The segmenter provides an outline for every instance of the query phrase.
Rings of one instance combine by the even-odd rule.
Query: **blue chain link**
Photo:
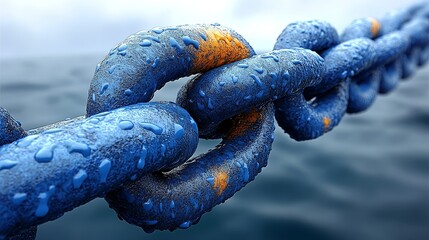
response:
[[[398,84],[399,80],[411,76],[415,70],[429,60],[429,6],[422,4],[390,13],[381,19],[366,18],[353,21],[340,37],[331,24],[321,21],[298,22],[288,25],[278,38],[272,52],[256,55],[250,45],[237,33],[219,25],[185,25],[171,28],[158,28],[134,34],[116,46],[97,67],[89,91],[86,116],[25,132],[6,110],[0,108],[0,156],[0,239],[34,239],[38,224],[58,218],[66,212],[97,197],[104,197],[121,218],[148,231],[189,227],[200,219],[201,215],[223,202],[255,178],[267,162],[273,140],[274,115],[279,125],[295,140],[306,140],[316,138],[333,129],[345,113],[356,113],[367,109],[374,101],[378,93],[387,94]],[[169,81],[201,72],[180,90],[176,104],[163,102],[140,103],[149,101],[156,90]],[[223,138],[222,142],[212,150],[191,160],[187,160],[195,151],[199,138]]]

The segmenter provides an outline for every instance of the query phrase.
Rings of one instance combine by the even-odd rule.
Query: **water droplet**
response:
[[[165,144],[161,144],[161,156],[164,157],[165,156],[166,146]]]
[[[248,95],[243,98],[245,100],[250,100],[252,98],[251,95]]]
[[[203,103],[197,102],[197,108],[200,110],[204,110],[205,108],[204,104]]]
[[[347,71],[343,71],[341,75],[342,78],[345,79],[347,78]]]
[[[148,47],[152,45],[150,44],[152,44],[150,40],[146,39],[142,39],[144,40],[138,44],[143,47]]]
[[[152,68],[156,68],[158,65],[160,61],[161,60],[157,57],[156,59],[155,57],[153,64],[151,66]]]
[[[20,204],[27,198],[27,194],[25,193],[15,193],[13,197],[12,196],[12,201],[15,205],[19,205]]]
[[[183,47],[181,46],[180,45],[174,38],[170,37],[170,38],[169,42],[171,47],[175,48],[175,49],[179,55],[180,54],[181,54],[183,50]]]
[[[244,182],[248,182],[249,178],[249,171],[247,163],[243,163],[243,180]]]
[[[133,174],[130,178],[131,181],[135,181],[137,179],[137,175],[135,174]]]
[[[232,75],[231,78],[232,81],[235,85],[238,81],[238,77],[237,77],[234,75]]]
[[[74,153],[78,153],[85,157],[88,157],[91,153],[91,149],[87,144],[83,143],[76,142],[72,140],[66,140],[64,143],[65,146],[70,154]]]
[[[210,177],[206,178],[207,182],[213,186],[214,186],[214,177]]]
[[[221,86],[224,86],[225,84],[225,82],[224,81],[220,81],[218,84]]]
[[[84,181],[88,176],[85,170],[81,169],[82,170],[79,170],[77,174],[74,175],[73,180],[73,185],[75,189],[76,189],[80,188],[82,184]]]
[[[237,67],[242,68],[247,68],[250,67],[246,64],[237,64]]]
[[[137,164],[137,168],[139,169],[143,169],[144,168],[146,159],[147,153],[148,152],[146,147],[144,146],[143,146],[140,154],[140,158]]]
[[[110,114],[110,112],[101,112],[103,113],[99,113],[95,115],[92,116],[94,117],[104,117]]]
[[[17,146],[22,147],[27,147],[37,138],[38,138],[39,135],[32,135],[28,136],[19,140],[17,144]]]
[[[250,76],[255,82],[258,86],[262,87],[263,85],[263,84],[260,79],[259,77],[254,74],[250,74]]]
[[[123,120],[121,121],[120,121],[118,125],[120,129],[121,128],[123,130],[131,130],[134,126],[133,122],[132,122],[128,120]]]
[[[187,46],[192,45],[195,49],[199,49],[199,42],[192,39],[188,36],[183,36],[182,39],[186,46],[187,44]]]
[[[200,89],[199,91],[199,95],[202,97],[205,97],[205,92],[204,91]]]
[[[53,147],[56,146],[52,144],[48,144],[44,146],[35,154],[35,156],[34,157],[37,162],[42,163],[50,162],[53,158]]]
[[[118,65],[116,64],[114,65],[113,65],[108,69],[108,73],[111,74],[113,73]]]
[[[94,92],[92,95],[92,101],[95,102],[96,101],[96,97]]]
[[[47,130],[42,133],[43,134],[51,134],[61,132],[64,130],[57,128],[53,128],[48,130]]]
[[[36,218],[37,217],[41,217],[45,216],[48,212],[49,210],[48,203],[49,199],[55,190],[55,186],[53,185],[52,184],[49,188],[49,189],[47,192],[41,193],[38,195],[39,203],[35,213]]]
[[[149,211],[151,208],[152,210],[153,204],[151,199],[148,199],[147,201],[143,203],[143,207],[145,211]]]
[[[170,208],[173,209],[175,207],[175,203],[174,200],[171,200],[170,204]]]
[[[118,51],[121,52],[126,50],[128,46],[127,44],[122,44],[118,47]]]
[[[159,126],[151,123],[140,123],[141,127],[142,127],[147,130],[152,132],[157,135],[158,135],[162,134],[163,130],[164,129]]]
[[[164,29],[163,29],[159,27],[156,27],[152,29],[152,33],[153,32],[157,34],[162,34],[160,33],[164,32]]]
[[[114,48],[109,51],[109,56],[113,55],[117,49],[117,47]]]
[[[96,118],[90,118],[92,119],[88,119],[88,122],[92,124],[98,124],[99,122],[100,121]]]
[[[101,65],[99,62],[96,66],[95,72],[98,72],[101,66]]]
[[[98,168],[99,170],[100,179],[100,183],[105,183],[108,175],[110,171],[111,167],[111,161],[106,159],[104,159],[100,164]]]
[[[191,118],[190,121],[191,124],[195,130],[198,130],[198,127],[195,121]]]
[[[128,96],[132,95],[133,91],[130,89],[126,89],[124,92],[125,95]]]
[[[186,229],[190,227],[191,222],[190,221],[186,221],[182,223],[179,225],[179,228]]]
[[[9,160],[4,160],[0,161],[0,170],[6,169],[10,169],[16,165],[17,165],[18,162],[17,161]]]
[[[274,60],[275,62],[279,62],[279,60],[277,56],[273,55],[263,55],[260,57],[266,59],[270,58]]]
[[[273,72],[268,75],[273,79],[271,80],[275,81],[277,80],[277,74]]]
[[[184,128],[182,126],[178,124],[174,124],[175,132],[175,138],[177,141],[181,140],[182,136],[183,138],[184,132]]]
[[[100,91],[100,95],[104,93],[106,89],[107,91],[109,84],[107,83],[103,83],[103,85],[101,87]]]
[[[292,63],[295,65],[299,65],[303,63],[299,60],[294,59],[293,61],[292,59]]]
[[[264,69],[260,67],[256,68],[253,69],[258,73],[261,74],[264,72]]]
[[[286,69],[282,76],[284,79],[288,79],[290,75],[288,71]]]
[[[160,43],[160,39],[158,37],[154,36],[147,35],[149,36],[144,36],[141,38],[145,39],[149,39],[155,42]]]
[[[214,108],[211,98],[209,98],[208,101],[207,105],[209,109],[213,110]]]
[[[261,98],[263,96],[264,92],[263,90],[262,90],[258,92],[256,96],[257,98]]]
[[[159,222],[156,220],[145,220],[144,223],[146,225],[155,225]]]
[[[202,33],[200,32],[199,34],[201,38],[205,41],[207,41],[207,37]]]

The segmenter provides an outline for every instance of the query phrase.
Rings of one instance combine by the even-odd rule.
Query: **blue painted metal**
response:
[[[416,70],[417,66],[425,61],[424,51],[429,42],[429,35],[427,34],[429,30],[428,20],[420,17],[412,18],[412,14],[418,11],[419,7],[411,7],[411,8],[396,12],[390,17],[385,18],[384,22],[390,24],[386,26],[374,19],[368,18],[355,21],[348,26],[342,36],[342,41],[364,37],[370,39],[375,39],[375,47],[376,58],[369,68],[363,69],[366,71],[352,79],[349,90],[350,94],[347,110],[348,113],[357,113],[365,110],[374,102],[378,92],[382,93],[386,93],[392,90],[397,84],[400,78],[407,78]],[[389,28],[389,26],[398,26],[401,31],[394,31],[399,29]],[[380,33],[380,28],[385,35],[377,39]]]
[[[292,23],[287,26],[278,37],[276,42],[274,46],[274,50],[284,49],[289,48],[299,47],[315,51],[320,52],[338,44],[340,39],[336,30],[332,25],[327,22],[318,20],[312,20],[310,21],[304,21]]]
[[[298,141],[312,139],[320,136],[331,129],[339,123],[346,110],[348,95],[347,80],[341,82],[342,79],[348,79],[343,76],[344,70],[350,69],[350,65],[355,66],[357,61],[351,62],[343,62],[343,65],[338,65],[340,59],[344,58],[349,59],[350,53],[348,46],[346,51],[342,47],[334,48],[339,42],[339,37],[335,28],[328,23],[321,21],[314,20],[310,21],[294,23],[287,26],[280,35],[273,49],[297,47],[302,47],[321,52],[325,50],[330,49],[323,55],[324,59],[325,69],[321,80],[316,86],[320,86],[323,80],[325,87],[329,82],[328,91],[323,90],[323,93],[311,93],[312,89],[316,88],[314,84],[306,88],[302,88],[297,92],[275,102],[276,110],[276,118],[280,127],[294,139]],[[354,51],[351,47],[350,51]]]
[[[255,178],[266,164],[273,139],[273,111],[279,124],[295,140],[306,140],[321,136],[338,124],[346,111],[350,113],[362,111],[371,105],[378,93],[387,93],[397,85],[399,79],[410,76],[416,68],[429,60],[429,31],[428,6],[418,5],[388,15],[380,20],[367,18],[354,21],[340,37],[330,24],[316,20],[291,24],[279,36],[273,52],[257,55],[246,41],[234,31],[218,25],[185,25],[176,27],[158,28],[134,34],[116,46],[97,67],[90,87],[87,108],[87,116],[29,131],[30,136],[22,138],[27,134],[5,110],[0,108],[0,138],[0,177],[0,238],[35,238],[36,225],[56,218],[68,211],[96,197],[104,197],[123,219],[146,230],[186,228],[198,221],[201,215],[227,199]],[[169,81],[199,72],[205,72],[191,81],[181,90],[177,100],[189,113],[174,103],[139,103],[151,100],[155,91]],[[197,147],[198,135],[206,138],[223,137],[223,142],[212,151],[187,161]]]
[[[377,52],[378,52],[376,61],[373,65],[380,68],[381,76],[378,92],[382,94],[388,93],[396,87],[399,82],[401,78],[402,74],[401,62],[399,58],[401,54],[405,52],[409,45],[409,38],[407,34],[401,31],[396,31],[386,35],[382,36],[376,39],[375,41]]]
[[[1,107],[0,108],[0,146],[14,141],[26,136],[25,130],[21,127],[20,123],[15,120],[7,111],[7,110]]]
[[[274,129],[273,108],[270,104],[253,110],[249,113],[240,114],[232,119],[232,127],[223,140],[215,149],[197,157],[170,172],[164,173],[149,174],[134,183],[130,183],[108,194],[106,198],[110,206],[118,212],[119,216],[128,222],[141,227],[148,232],[158,229],[162,230],[166,229],[173,230],[177,228],[186,228],[198,222],[202,214],[209,211],[216,205],[222,203],[255,178],[262,168],[266,166],[269,154],[274,137]]]
[[[192,155],[197,145],[198,137],[196,124],[186,111],[173,103],[142,103],[121,108],[108,112],[101,113],[85,119],[79,118],[37,130],[37,134],[31,135],[7,145],[0,147],[0,210],[2,219],[8,219],[0,224],[0,234],[7,235],[19,231],[24,227],[42,223],[60,217],[66,212],[95,198],[104,196],[107,192],[128,181],[139,178],[146,173],[162,170],[169,170],[181,164]]]
[[[347,106],[347,113],[357,113],[366,110],[375,100],[377,96],[380,83],[381,79],[380,69],[376,69],[374,70],[366,71],[358,76],[354,77],[351,81],[349,87],[349,98]]]
[[[228,64],[221,68],[214,69],[188,82],[180,91],[177,100],[178,104],[185,108],[195,119],[199,127],[199,136],[205,138],[217,138],[222,135],[227,123],[221,123],[240,113],[248,111],[256,106],[259,106],[297,92],[306,87],[313,86],[321,81],[321,78],[324,73],[324,62],[322,58],[314,52],[309,50],[295,48],[270,52]]]
[[[348,91],[348,86],[349,80],[345,80],[335,87],[310,101],[307,100],[301,92],[286,97],[275,102],[276,106],[276,119],[278,123],[289,136],[298,141],[316,138],[331,130],[339,123],[345,112],[347,107]]]
[[[6,109],[0,107],[0,146],[6,144],[7,144],[24,137],[28,135],[21,126],[19,122],[17,122],[14,118],[10,116]],[[29,228],[16,233],[8,238],[11,240],[22,240],[35,239],[37,232],[37,226],[33,226]],[[12,163],[10,162],[6,163],[6,167]],[[4,163],[3,161],[3,167],[5,167]]]
[[[87,116],[140,102],[148,102],[153,96],[154,92],[164,86],[168,81],[172,81],[182,77],[205,71],[218,66],[254,55],[253,49],[241,36],[231,29],[215,24],[210,25],[186,25],[175,27],[157,28],[147,31],[142,31],[130,36],[111,50],[106,57],[97,67],[89,89],[87,108]]]
[[[376,58],[376,51],[374,42],[367,38],[359,38],[351,40],[339,44],[322,53],[321,56],[325,59],[326,71],[323,80],[317,85],[307,88],[305,91],[306,96],[313,97],[323,93],[336,86],[347,78],[352,78],[370,67],[374,62]]]

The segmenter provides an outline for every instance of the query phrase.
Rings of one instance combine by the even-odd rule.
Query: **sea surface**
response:
[[[97,199],[68,213],[56,220],[40,225],[38,229],[37,239],[43,240],[112,239],[141,240],[146,239],[201,239],[208,240],[249,239],[306,239],[335,240],[340,239],[363,240],[429,240],[429,65],[419,69],[409,80],[402,82],[395,91],[385,96],[379,96],[372,108],[360,114],[346,116],[333,131],[315,140],[300,142],[294,141],[278,127],[268,165],[252,182],[230,199],[203,216],[200,222],[186,230],[155,232],[149,235],[139,228],[118,219],[114,211],[109,208],[103,199]],[[88,87],[96,65],[103,57],[102,55],[85,56],[44,57],[28,59],[4,59],[0,61],[0,106],[5,107],[27,130],[84,114]],[[177,91],[186,79],[168,84],[155,96],[156,100],[175,100]],[[220,141],[201,141],[197,153],[203,152],[212,147]]]

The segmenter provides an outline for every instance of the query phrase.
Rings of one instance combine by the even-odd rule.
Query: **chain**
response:
[[[132,35],[115,47],[97,67],[88,94],[87,115],[26,132],[4,109],[0,108],[0,171],[0,239],[34,239],[37,225],[57,218],[69,211],[98,197],[104,197],[119,217],[148,231],[185,228],[197,223],[202,215],[226,200],[255,178],[267,162],[274,136],[274,116],[285,132],[298,141],[316,138],[333,129],[345,114],[364,111],[373,103],[378,93],[385,94],[394,89],[400,79],[408,77],[429,59],[429,5],[421,4],[400,11],[392,12],[381,19],[365,18],[353,21],[340,36],[329,23],[317,20],[293,23],[287,26],[279,36],[272,52],[257,55],[244,38],[234,31],[218,24],[206,25],[187,25],[142,31]],[[197,73],[180,91],[176,103],[149,102],[156,91],[170,81]],[[189,160],[197,146],[199,138],[223,138],[222,142],[211,151]]]

